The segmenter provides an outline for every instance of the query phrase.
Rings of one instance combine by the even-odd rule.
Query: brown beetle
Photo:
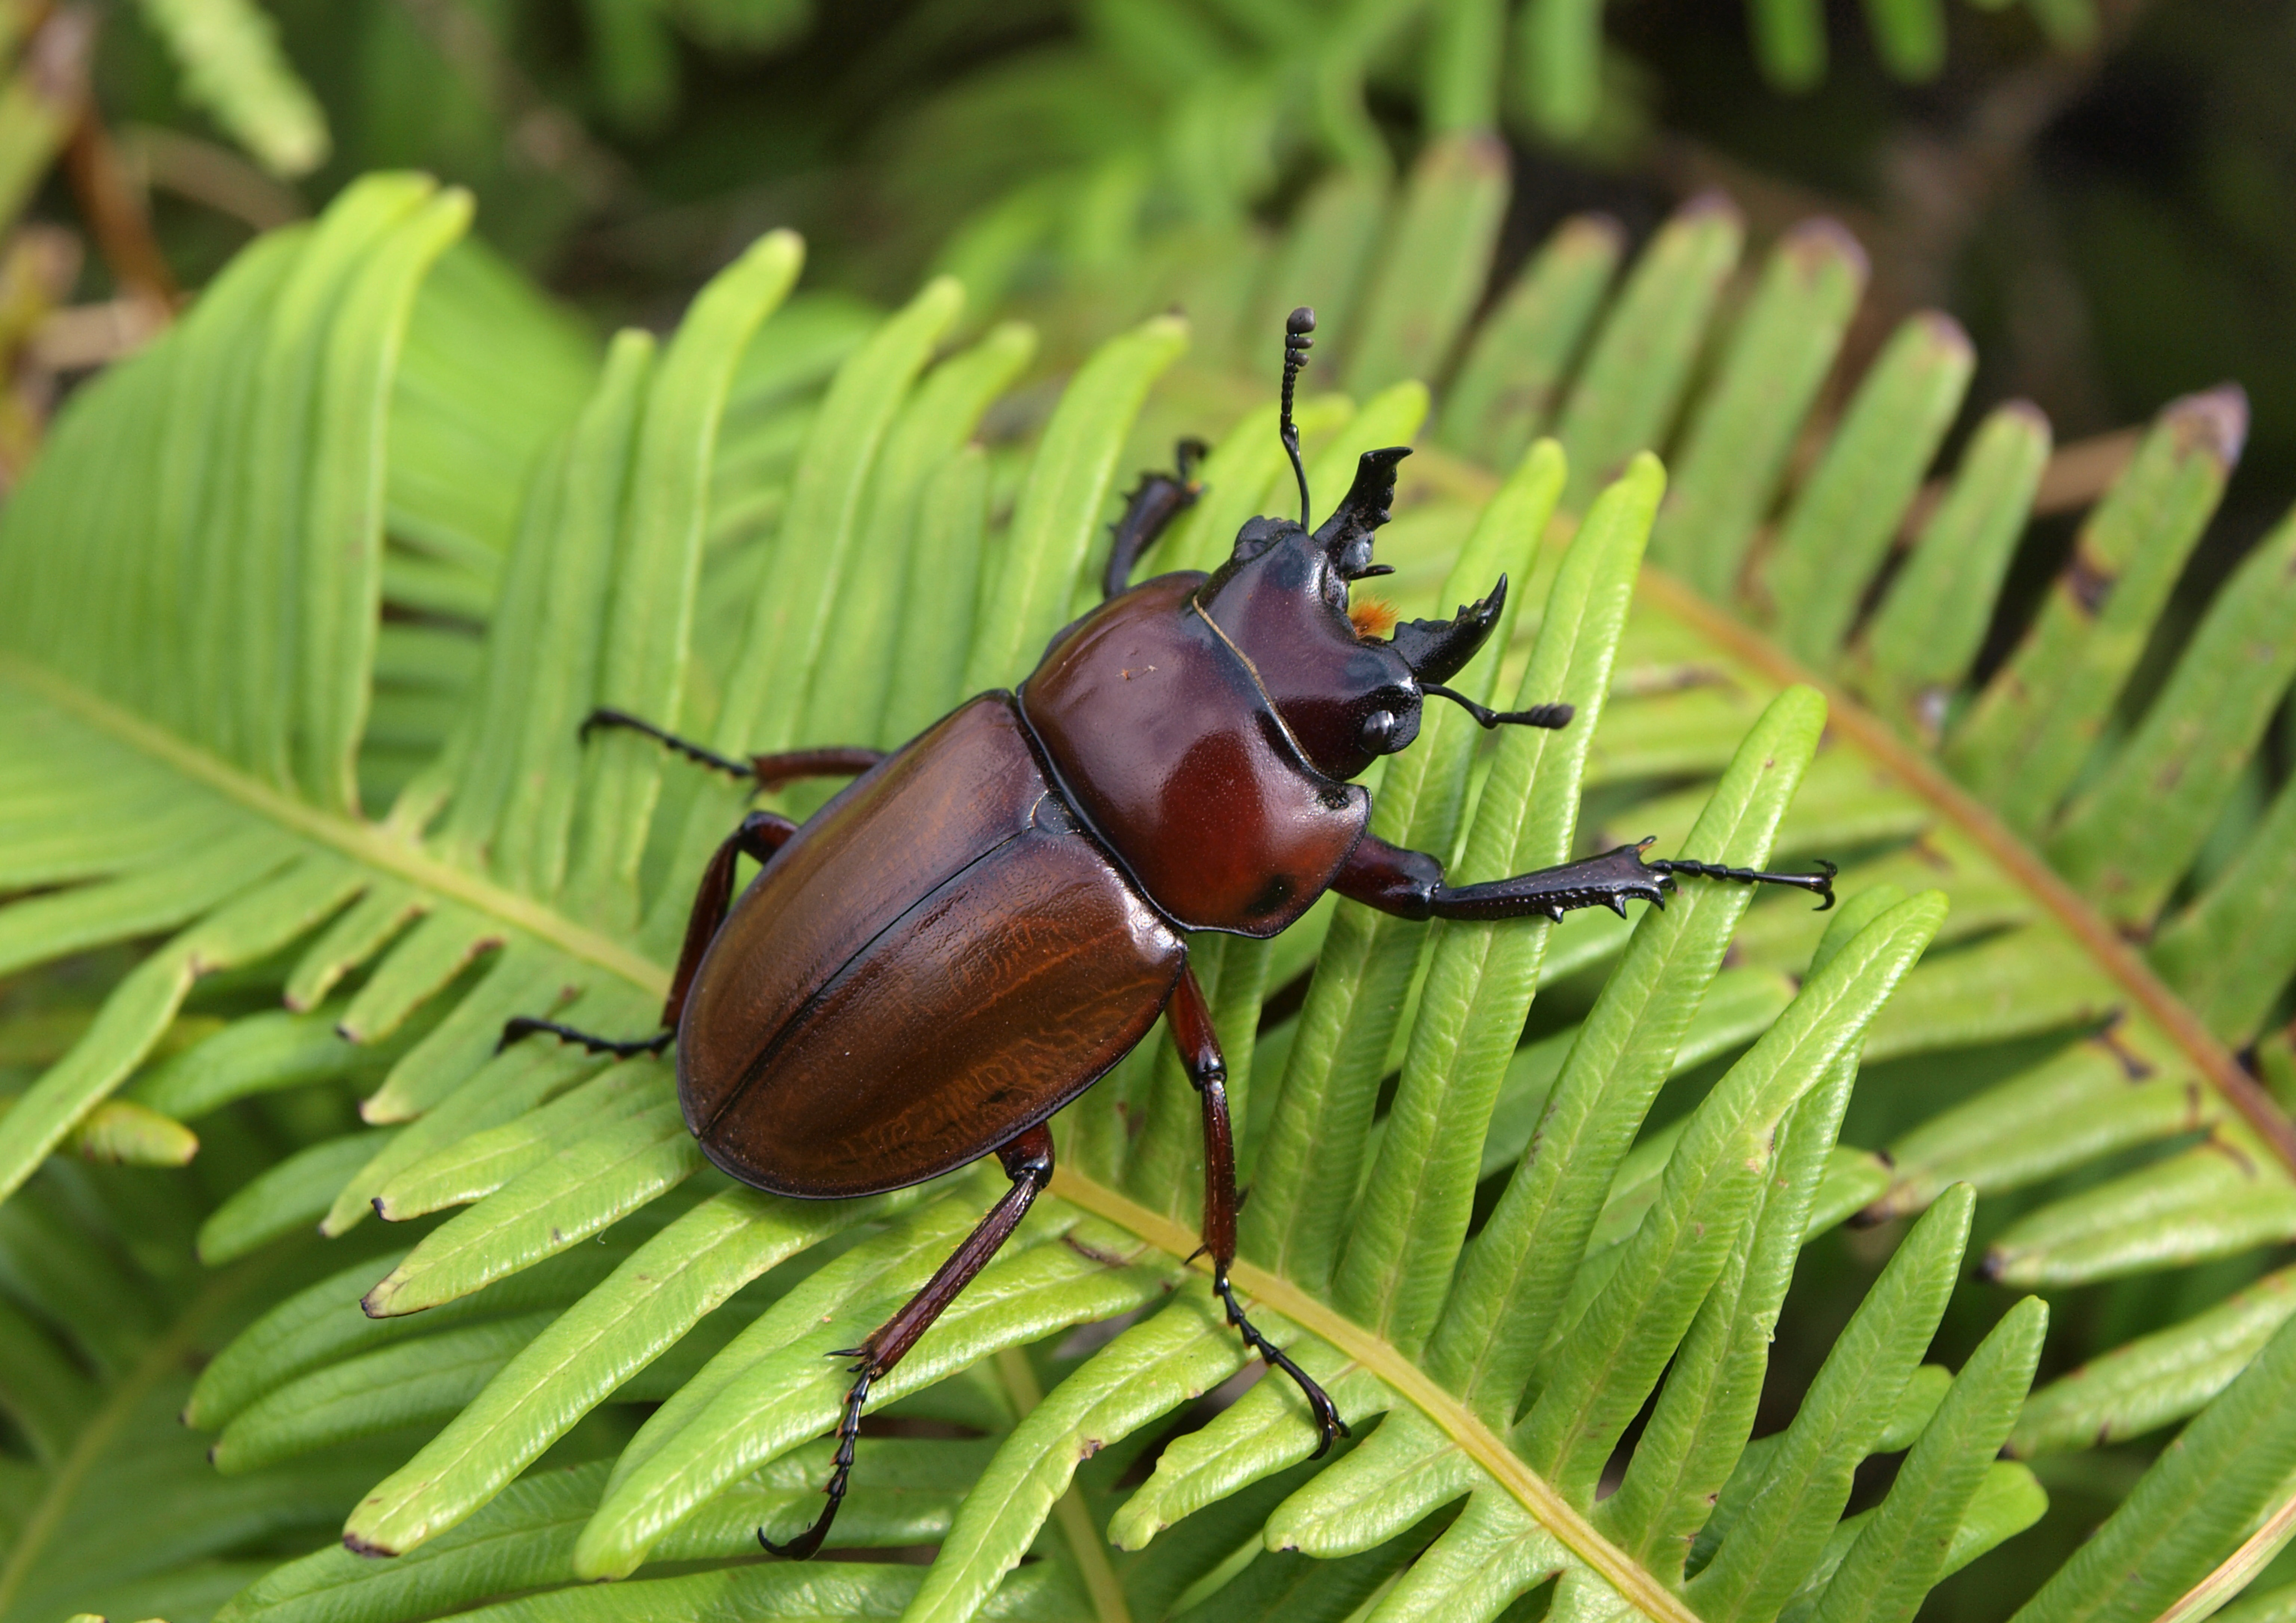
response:
[[[504,1043],[537,1030],[624,1055],[675,1045],[685,1119],[711,1161],[744,1184],[791,1198],[849,1198],[907,1187],[996,1153],[1013,1186],[915,1297],[858,1347],[824,1512],[805,1534],[774,1552],[803,1558],[819,1548],[844,1495],[865,1396],[996,1253],[1051,1178],[1054,1149],[1046,1119],[1116,1065],[1164,1013],[1202,1100],[1206,1159],[1203,1238],[1228,1319],[1253,1350],[1300,1384],[1329,1443],[1346,1428],[1323,1389],[1254,1328],[1229,1285],[1238,1204],[1220,1046],[1185,946],[1193,930],[1269,937],[1295,922],[1327,889],[1408,919],[1560,916],[1573,907],[1661,900],[1677,873],[1800,886],[1832,903],[1831,873],[1784,874],[1642,857],[1643,845],[1504,881],[1452,887],[1438,858],[1369,836],[1370,794],[1349,779],[1416,738],[1424,694],[1460,702],[1483,725],[1567,725],[1569,705],[1494,713],[1441,685],[1475,654],[1497,619],[1507,582],[1449,620],[1405,622],[1386,641],[1362,635],[1349,619],[1349,582],[1389,571],[1371,560],[1374,531],[1387,520],[1401,447],[1365,453],[1347,499],[1312,533],[1291,402],[1315,318],[1303,307],[1288,321],[1280,430],[1300,487],[1302,520],[1251,519],[1219,571],[1168,573],[1127,590],[1134,561],[1196,496],[1185,475],[1148,477],[1116,528],[1103,604],[1062,631],[1021,688],[977,695],[898,751],[825,749],[733,761],[622,713],[601,710],[585,725],[628,726],[764,789],[806,775],[861,775],[801,826],[768,811],[750,813],[706,866],[658,1037],[620,1043],[537,1019],[510,1021]],[[741,855],[766,865],[736,903],[731,886]]]

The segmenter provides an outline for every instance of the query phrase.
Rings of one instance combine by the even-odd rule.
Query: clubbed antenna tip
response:
[[[1300,452],[1298,430],[1293,420],[1294,387],[1298,374],[1307,362],[1316,324],[1314,309],[1302,306],[1295,308],[1287,318],[1279,432],[1298,480],[1300,500],[1300,524],[1303,529],[1311,527],[1309,491]]]

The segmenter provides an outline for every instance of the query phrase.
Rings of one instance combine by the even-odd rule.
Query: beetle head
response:
[[[1407,447],[1365,452],[1347,496],[1321,527],[1311,532],[1289,520],[1255,517],[1242,527],[1231,558],[1198,593],[1199,606],[1254,668],[1277,713],[1319,771],[1337,780],[1356,777],[1379,756],[1402,750],[1418,736],[1424,685],[1444,682],[1467,663],[1488,635],[1505,600],[1505,578],[1481,602],[1464,606],[1452,619],[1403,621],[1388,640],[1363,635],[1349,617],[1349,583],[1390,571],[1373,560],[1373,534],[1389,520],[1398,465]]]

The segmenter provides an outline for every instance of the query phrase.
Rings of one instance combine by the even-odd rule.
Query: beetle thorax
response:
[[[1308,760],[1244,658],[1194,606],[1204,576],[1191,571],[1153,578],[1094,611],[1062,636],[1018,693],[1021,713],[1052,766],[1062,792],[1160,911],[1186,927],[1267,936],[1288,924],[1318,896],[1368,820],[1368,796],[1360,787],[1336,781]]]
[[[1402,749],[1415,738],[1420,725],[1421,693],[1409,668],[1388,643],[1361,636],[1349,616],[1349,588],[1320,545],[1306,531],[1286,525],[1286,532],[1252,557],[1231,560],[1196,596],[1198,609],[1250,667],[1273,709],[1317,770],[1332,779],[1349,780],[1365,771],[1378,756]]]

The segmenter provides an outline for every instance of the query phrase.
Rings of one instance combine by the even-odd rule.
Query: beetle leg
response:
[[[611,1053],[621,1058],[630,1058],[641,1053],[660,1054],[673,1039],[674,1032],[666,1030],[644,1038],[618,1039],[606,1037],[552,1021],[531,1017],[513,1017],[506,1021],[496,1049],[498,1053],[527,1036],[538,1033],[554,1036],[562,1041],[578,1044],[592,1053]]]
[[[1803,889],[1822,897],[1816,911],[1829,910],[1835,903],[1832,882],[1839,872],[1837,865],[1821,858],[1816,864],[1821,872],[1814,874],[1783,874],[1681,859],[1660,859],[1647,865],[1654,871],[1669,873],[1689,873],[1713,880],[1743,883],[1775,883]]]
[[[664,1028],[674,1031],[679,1023],[686,996],[703,955],[730,911],[738,856],[746,855],[762,865],[767,863],[799,827],[790,818],[768,812],[752,812],[745,816],[734,833],[720,844],[703,870],[662,1017]]]
[[[640,733],[693,761],[738,779],[750,777],[750,769],[743,763],[672,734],[636,716],[608,706],[594,708],[580,725],[578,736],[586,742],[593,732],[603,728],[622,728]]]
[[[756,1531],[757,1541],[767,1553],[787,1560],[804,1561],[816,1553],[834,1521],[848,1488],[857,1441],[861,1411],[874,1377],[865,1365],[857,1366],[858,1375],[844,1400],[838,1430],[839,1445],[833,1457],[832,1473],[824,1490],[829,1502],[812,1525],[784,1545],[768,1539],[761,1527]]]
[[[861,1360],[852,1367],[855,1380],[842,1406],[832,1471],[824,1491],[829,1502],[814,1524],[786,1545],[775,1545],[758,1530],[759,1544],[771,1553],[794,1560],[808,1559],[821,1547],[847,1490],[862,1410],[873,1383],[885,1377],[996,1254],[1051,1180],[1054,1149],[1049,1128],[1040,1122],[1006,1143],[996,1152],[1013,1185],[926,1283],[900,1310],[849,1352]]]
[[[1661,906],[1678,873],[1743,883],[1769,883],[1801,889],[1820,897],[1820,912],[1833,906],[1834,864],[1820,862],[1818,873],[1775,873],[1678,859],[1644,860],[1642,854],[1652,841],[1649,839],[1593,857],[1498,881],[1457,886],[1447,882],[1442,864],[1434,857],[1365,835],[1332,881],[1332,888],[1358,901],[1400,917],[1483,920],[1542,915],[1558,921],[1569,911],[1595,906],[1608,906],[1623,915],[1627,900],[1644,900]]]
[[[760,790],[772,791],[790,783],[809,778],[855,775],[867,771],[886,758],[888,752],[870,747],[840,746],[797,750],[750,757],[750,775]]]
[[[811,777],[851,775],[865,772],[883,759],[888,752],[867,747],[830,747],[792,750],[740,758],[732,758],[681,737],[631,714],[606,706],[593,709],[578,731],[584,740],[599,728],[621,728],[637,732],[693,761],[737,779],[752,781],[760,790],[773,790],[791,782]]]
[[[1320,1385],[1250,1323],[1236,1297],[1228,1275],[1235,1255],[1237,1215],[1241,1206],[1235,1184],[1233,1135],[1225,1088],[1226,1065],[1207,1002],[1192,968],[1185,967],[1167,1008],[1169,1029],[1203,1104],[1206,1190],[1202,1225],[1203,1248],[1214,1263],[1214,1290],[1223,1302],[1229,1324],[1237,1329],[1248,1348],[1270,1366],[1282,1371],[1299,1385],[1316,1417],[1321,1437],[1314,1457],[1320,1457],[1339,1436],[1351,1435],[1332,1399]]]
[[[1179,441],[1176,453],[1177,475],[1149,471],[1128,498],[1126,509],[1114,526],[1111,553],[1103,572],[1103,596],[1112,598],[1126,591],[1139,557],[1155,544],[1172,520],[1194,504],[1203,488],[1190,478],[1194,464],[1208,454],[1203,442],[1190,439]]]
[[[672,1042],[690,986],[703,955],[730,910],[736,856],[746,855],[762,864],[767,862],[799,826],[791,820],[773,812],[753,812],[745,816],[734,833],[720,845],[704,867],[660,1032],[641,1039],[612,1039],[545,1019],[518,1016],[505,1022],[496,1052],[534,1033],[546,1033],[565,1041],[578,1043],[593,1053],[610,1053],[627,1058],[641,1053],[661,1053]]]

